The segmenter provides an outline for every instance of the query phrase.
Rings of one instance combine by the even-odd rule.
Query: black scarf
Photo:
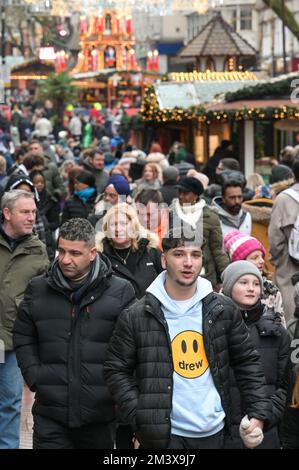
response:
[[[241,310],[242,316],[247,326],[255,324],[260,336],[281,336],[281,319],[279,315],[267,310],[260,300],[250,309]]]
[[[249,325],[256,322],[262,317],[264,310],[264,306],[261,302],[261,300],[259,300],[255,305],[250,308],[246,309],[240,308],[242,316],[246,324]]]
[[[99,281],[99,277],[101,280],[101,287],[104,289],[107,283],[107,278],[111,271],[111,265],[105,256],[105,260],[97,254],[96,258],[91,264],[90,270],[87,276],[82,281],[77,283],[71,282],[64,276],[59,266],[58,259],[55,260],[49,273],[53,283],[56,287],[69,295],[70,301],[74,304],[80,303],[86,291],[92,289]]]

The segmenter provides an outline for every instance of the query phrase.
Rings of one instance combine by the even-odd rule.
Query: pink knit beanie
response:
[[[232,262],[242,260],[246,260],[247,256],[251,254],[253,251],[260,250],[262,253],[263,257],[265,257],[265,249],[261,243],[254,237],[244,234],[237,230],[233,230],[227,234],[224,238],[224,247],[226,251],[227,251]]]

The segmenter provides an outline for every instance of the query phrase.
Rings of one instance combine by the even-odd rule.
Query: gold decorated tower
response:
[[[78,55],[78,60],[76,65],[72,72],[73,73],[95,72],[109,69],[124,70],[137,70],[138,68],[136,61],[135,50],[135,40],[132,31],[132,18],[129,16],[121,15],[118,11],[112,10],[105,10],[101,16],[80,17],[80,44],[81,50]]]

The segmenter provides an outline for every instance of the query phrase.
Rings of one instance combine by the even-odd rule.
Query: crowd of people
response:
[[[51,104],[38,104],[30,116],[16,104],[8,116],[0,115],[0,187],[1,209],[0,242],[1,265],[0,324],[0,346],[4,351],[4,361],[0,363],[0,448],[19,448],[20,412],[24,382],[35,395],[33,441],[33,449],[83,448],[108,449],[152,448],[173,449],[299,448],[299,355],[296,341],[299,337],[299,238],[296,233],[299,210],[299,147],[282,149],[279,161],[274,162],[269,184],[257,173],[244,177],[231,141],[223,141],[205,165],[200,168],[184,143],[175,142],[166,153],[155,139],[146,150],[125,142],[109,113],[83,119],[74,111],[61,129],[51,124]]]

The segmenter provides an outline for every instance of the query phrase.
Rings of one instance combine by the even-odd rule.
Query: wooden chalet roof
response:
[[[50,73],[55,71],[55,63],[52,61],[41,61],[41,60],[37,58],[33,58],[13,67],[11,73],[15,75],[15,74],[22,73],[30,74],[39,73],[46,73],[44,74]]]
[[[195,38],[190,41],[181,51],[179,54],[180,57],[195,57],[218,56],[255,56],[257,52],[251,45],[236,32],[235,33],[228,23],[222,18],[221,13],[213,17],[204,27]]]

